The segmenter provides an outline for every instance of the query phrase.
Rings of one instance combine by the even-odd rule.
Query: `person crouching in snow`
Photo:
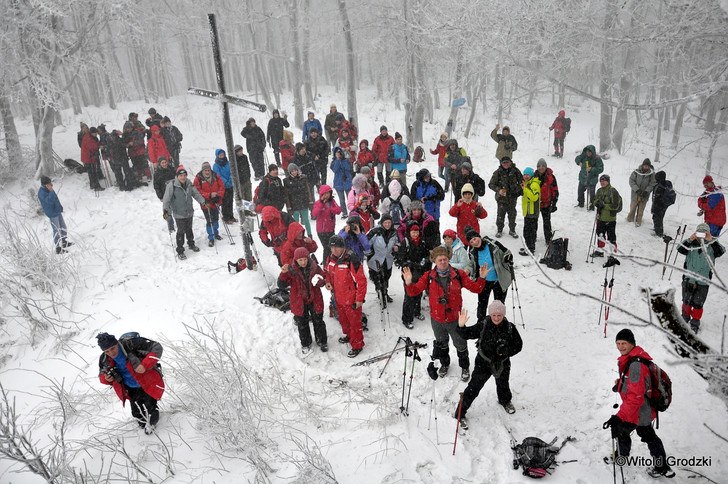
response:
[[[501,301],[495,300],[488,307],[489,315],[472,326],[465,326],[469,318],[467,311],[462,311],[459,316],[457,332],[462,339],[477,339],[477,354],[471,380],[463,393],[462,407],[459,414],[462,427],[467,428],[466,413],[490,377],[494,376],[499,404],[503,406],[506,412],[510,414],[515,413],[515,408],[512,403],[512,395],[509,384],[511,365],[510,358],[521,351],[523,343],[516,326],[505,318],[506,307]],[[458,408],[456,407],[454,417],[458,417]]]
[[[101,333],[96,336],[98,344],[103,352],[99,359],[99,380],[103,384],[112,386],[124,404],[129,399],[132,415],[148,435],[152,433],[159,419],[159,413],[157,405],[163,394],[165,388],[165,384],[159,368],[159,361],[162,355],[163,349],[160,343],[141,337],[135,337],[118,341],[115,336],[107,333]]]
[[[222,178],[216,173],[212,171],[210,163],[204,162],[200,171],[196,176],[193,184],[206,201],[202,204],[202,211],[206,221],[206,230],[208,237],[208,246],[213,248],[215,239],[222,240],[222,238],[219,234],[219,207],[226,190]]]
[[[338,339],[339,343],[345,344],[350,342],[351,348],[347,356],[353,359],[361,352],[364,346],[362,323],[362,307],[365,301],[367,286],[367,280],[361,259],[351,252],[347,251],[344,240],[338,236],[332,236],[329,242],[331,253],[326,263],[326,288],[333,293],[336,304],[339,319],[344,335]]]
[[[325,283],[325,273],[313,258],[305,247],[299,247],[294,251],[293,258],[294,262],[290,264],[284,264],[278,279],[278,287],[283,288],[290,286],[290,294],[291,310],[294,316],[294,321],[297,326],[303,355],[307,355],[311,352],[312,339],[309,323],[313,323],[315,342],[323,353],[328,351],[326,326],[323,317],[323,310],[324,306],[321,288]]]

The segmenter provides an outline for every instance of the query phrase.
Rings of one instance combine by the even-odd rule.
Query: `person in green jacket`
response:
[[[508,126],[504,126],[502,130],[502,134],[498,134],[498,130],[500,129],[500,124],[496,124],[495,128],[490,134],[491,138],[497,143],[497,147],[495,156],[499,161],[506,157],[512,160],[513,152],[517,150],[518,144],[514,136],[510,133],[510,129]]]
[[[590,206],[595,194],[595,187],[600,175],[604,170],[603,160],[596,154],[595,146],[589,145],[583,149],[582,153],[575,158],[575,163],[580,166],[578,190],[578,207],[584,207],[584,192],[588,190],[587,206]],[[588,209],[593,211],[593,208]]]
[[[523,236],[528,252],[522,247],[518,253],[525,256],[529,253],[535,254],[535,247],[537,235],[539,212],[540,214],[540,198],[541,194],[540,187],[540,179],[534,176],[535,171],[532,167],[528,167],[523,170],[523,177],[522,188],[523,192],[522,203],[522,211],[524,218]]]
[[[597,236],[597,248],[591,255],[591,257],[604,257],[605,238],[612,246],[612,252],[617,252],[616,233],[616,214],[622,211],[622,198],[616,189],[610,185],[610,175],[604,174],[599,177],[600,187],[597,192],[588,208],[590,210],[597,210],[596,232]]]
[[[696,231],[689,238],[682,241],[678,247],[677,252],[686,256],[685,262],[683,267],[691,272],[682,275],[682,317],[691,327],[694,332],[698,333],[703,312],[703,306],[709,290],[709,280],[712,279],[715,258],[722,256],[725,252],[724,247],[711,235],[709,224],[702,223],[697,226]]]

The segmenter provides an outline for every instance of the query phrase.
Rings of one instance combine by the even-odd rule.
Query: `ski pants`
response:
[[[499,300],[505,304],[507,289],[503,290],[498,280],[491,281],[487,279],[483,290],[478,295],[477,320],[480,321],[484,319],[487,315],[487,309],[491,292],[492,291],[494,295],[494,300]]]
[[[629,212],[627,216],[627,222],[632,222],[634,221],[637,226],[641,225],[644,211],[647,205],[648,197],[639,196],[636,192],[632,191],[631,194],[631,201],[630,208]]]
[[[616,237],[616,221],[604,221],[598,220],[596,224],[596,232],[598,240],[597,245],[599,248],[603,248],[606,245],[603,239],[605,239],[613,245],[613,250],[617,250]]]
[[[596,184],[592,184],[588,185],[579,182],[578,187],[578,194],[577,198],[579,207],[584,207],[584,194],[587,190],[587,205],[593,201],[595,196],[595,188]]]
[[[327,344],[327,335],[325,323],[323,319],[323,313],[316,313],[312,304],[304,304],[303,313],[301,316],[294,316],[294,321],[297,327],[300,340],[302,347],[309,347],[312,343],[312,338],[311,334],[310,323],[313,323],[314,336],[317,344]]]
[[[526,246],[530,252],[535,254],[535,250],[537,234],[538,224],[538,216],[534,217],[525,217],[524,220],[523,234],[524,240]]]
[[[373,282],[377,291],[381,285],[385,296],[388,295],[389,281],[391,277],[392,273],[392,267],[387,267],[385,260],[384,265],[380,267],[379,271],[369,268],[369,277]]]
[[[130,402],[131,409],[133,417],[138,421],[140,427],[144,427],[148,420],[151,425],[156,425],[159,419],[159,412],[157,407],[158,401],[147,394],[141,387],[133,388],[125,386]]]
[[[540,208],[542,223],[543,221],[543,227],[544,237],[547,243],[550,242],[553,237],[553,233],[551,223],[551,207]]]
[[[505,360],[501,371],[498,375],[494,375],[492,367],[478,354],[475,359],[475,365],[469,382],[464,392],[461,416],[465,416],[467,411],[479,394],[485,384],[492,375],[495,379],[497,396],[499,404],[504,405],[511,402],[512,398],[512,394],[509,385],[509,379],[511,366],[510,359]]]
[[[402,323],[412,323],[415,317],[421,314],[421,305],[422,293],[415,296],[408,296],[405,291],[402,309]]]
[[[264,153],[262,150],[250,151],[249,149],[249,156],[250,162],[253,168],[255,177],[261,178],[265,175],[264,158]]]
[[[323,259],[324,263],[328,258],[331,252],[329,245],[329,239],[335,234],[332,232],[317,232],[318,237],[322,247],[323,247]]]
[[[207,209],[203,208],[202,211],[206,221],[206,231],[208,236],[208,240],[214,240],[214,236],[218,234],[219,224],[219,208],[217,207],[215,208]]]
[[[353,302],[336,300],[336,306],[339,320],[343,333],[349,338],[352,349],[357,350],[362,349],[364,345],[362,323],[362,308],[354,309]]]
[[[321,184],[325,184],[327,183],[327,179],[328,167],[327,163],[324,161],[323,163],[317,162],[314,163],[315,169],[318,173],[320,181]]]
[[[89,183],[91,189],[100,188],[99,179],[99,166],[97,162],[93,162],[85,165],[87,174],[88,175]]]
[[[67,236],[67,228],[64,220],[62,214],[60,214],[56,217],[49,218],[53,234],[53,241],[55,247],[62,247],[62,241],[65,241]]]
[[[701,320],[703,313],[703,307],[708,295],[709,285],[700,284],[692,282],[683,279],[682,284],[682,314],[696,320]]]
[[[636,429],[637,435],[647,444],[650,454],[655,460],[654,465],[657,467],[667,466],[666,453],[662,441],[656,434],[652,425],[638,426],[630,423],[624,422],[616,429],[612,429],[614,438],[617,438],[619,455],[622,456],[629,456],[631,449],[631,432]]]
[[[457,321],[441,323],[431,318],[431,324],[435,339],[433,346],[433,359],[439,359],[442,366],[450,366],[449,345],[449,341],[452,337],[453,345],[455,346],[458,358],[459,366],[464,369],[469,368],[469,355],[466,340],[461,337],[457,331],[458,325]]]
[[[137,179],[141,179],[145,175],[148,168],[148,163],[146,155],[141,155],[143,156],[138,156],[130,157],[132,164],[133,170],[137,178]]]
[[[554,150],[555,154],[557,154],[561,157],[563,157],[564,143],[564,138],[554,138],[553,147],[554,145]]]
[[[192,226],[193,217],[187,218],[176,218],[175,220],[177,225],[176,240],[176,249],[178,254],[184,253],[184,243],[186,237],[188,247],[192,248],[195,244]]]
[[[653,203],[652,217],[655,234],[658,236],[664,236],[664,227],[663,222],[664,218],[667,208],[659,207],[661,208],[655,208]]]
[[[347,195],[345,191],[344,190],[340,190],[336,190],[339,198],[339,202],[342,210],[342,214],[345,218],[348,214],[347,205]]]
[[[508,216],[509,224],[509,231],[515,231],[516,227],[516,206],[517,198],[508,198],[503,201],[499,201],[497,204],[497,211],[496,226],[498,232],[502,232],[504,228],[506,215]]]
[[[222,206],[221,204],[223,222],[230,220],[234,217],[233,210],[233,197],[234,193],[232,185],[231,187],[225,187],[225,191],[222,200]]]

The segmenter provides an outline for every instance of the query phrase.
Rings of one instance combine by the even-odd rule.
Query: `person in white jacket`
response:
[[[410,198],[406,194],[402,193],[402,185],[396,180],[392,180],[387,187],[388,191],[387,196],[383,198],[380,203],[380,213],[390,215],[395,229],[399,227],[401,221],[408,212],[411,202]]]
[[[394,302],[388,292],[389,280],[392,274],[393,260],[393,248],[398,243],[398,239],[396,229],[393,224],[391,216],[387,214],[383,214],[378,225],[370,230],[367,235],[371,245],[371,254],[368,258],[367,262],[369,269],[369,275],[377,291],[383,295],[388,303]]]
[[[456,232],[451,229],[446,229],[443,234],[443,242],[442,246],[446,248],[451,253],[450,264],[454,268],[462,270],[472,277],[473,265],[467,250],[458,237]]]

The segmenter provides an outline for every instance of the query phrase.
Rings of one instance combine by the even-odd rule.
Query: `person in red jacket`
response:
[[[315,253],[318,248],[317,243],[311,238],[306,236],[305,228],[299,223],[295,221],[288,226],[287,233],[287,239],[281,248],[280,257],[280,262],[284,265],[293,263],[295,259],[294,254],[297,249],[303,247],[310,253]]]
[[[553,122],[549,129],[550,131],[554,131],[554,140],[553,145],[555,150],[553,156],[563,158],[564,140],[567,133],[567,128],[570,128],[570,120],[566,121],[564,110],[560,110],[557,117]]]
[[[311,258],[308,250],[304,247],[299,247],[294,251],[293,258],[294,262],[290,264],[284,264],[278,279],[278,287],[283,288],[290,285],[290,307],[294,317],[294,321],[297,327],[303,355],[307,356],[311,352],[312,338],[309,323],[313,323],[314,334],[316,342],[322,352],[328,351],[326,326],[323,317],[324,302],[321,288],[325,283],[325,274],[316,261]]]
[[[369,144],[368,140],[364,139],[359,142],[359,151],[357,155],[356,161],[353,168],[354,168],[355,173],[359,173],[363,167],[369,167],[370,169],[374,167],[375,160],[374,159],[374,153],[369,148]]]
[[[316,229],[317,235],[323,247],[323,259],[325,262],[330,254],[329,239],[334,235],[335,231],[336,217],[342,213],[341,207],[336,202],[333,197],[333,189],[328,185],[322,185],[319,189],[319,199],[314,203],[311,214],[312,219],[316,221]]]
[[[148,435],[152,433],[159,419],[157,403],[161,398],[165,389],[165,384],[159,369],[159,363],[163,350],[162,345],[157,342],[136,335],[127,339],[124,335],[119,342],[115,336],[107,333],[101,333],[96,336],[98,344],[103,352],[99,359],[99,380],[103,384],[112,386],[123,404],[129,399],[132,415]]]
[[[99,150],[100,146],[96,128],[92,127],[89,131],[83,135],[81,146],[81,160],[85,167],[87,172],[91,189],[97,191],[101,191],[105,189],[99,185],[99,180],[98,168],[99,166]]]
[[[553,234],[551,223],[551,214],[557,210],[557,203],[559,195],[557,181],[551,168],[548,168],[546,161],[542,158],[537,161],[537,168],[535,176],[540,180],[541,199],[540,200],[540,211],[543,224],[544,237],[547,244],[551,241]]]
[[[441,367],[439,371],[440,376],[446,376],[450,364],[449,349],[449,340],[451,337],[456,348],[463,381],[468,381],[470,377],[469,366],[469,356],[466,341],[457,332],[459,314],[462,308],[462,288],[474,293],[478,293],[483,290],[488,270],[487,266],[481,266],[478,279],[474,281],[462,270],[454,269],[449,263],[449,250],[445,247],[439,246],[430,251],[430,260],[436,264],[434,268],[426,272],[414,283],[412,272],[407,266],[402,268],[406,294],[412,297],[427,291],[429,296],[431,323],[435,338],[432,359],[440,359]]]
[[[160,126],[155,124],[151,126],[151,136],[147,143],[147,150],[149,159],[153,166],[153,170],[156,170],[157,164],[160,160],[162,158],[169,160],[170,159],[170,155],[164,139],[161,134],[161,130]]]
[[[372,151],[374,155],[375,163],[377,170],[377,177],[380,185],[384,186],[384,177],[385,169],[387,174],[389,174],[388,157],[389,149],[394,142],[394,138],[388,134],[387,126],[382,125],[380,128],[380,135],[373,140]]]
[[[276,208],[272,206],[265,206],[262,210],[261,214],[262,222],[259,229],[259,235],[263,244],[269,247],[273,248],[275,254],[279,262],[279,266],[282,265],[280,261],[280,252],[287,238],[287,234],[288,226],[295,221],[289,214],[280,211]]]
[[[215,240],[223,240],[219,233],[219,207],[225,191],[224,183],[217,173],[212,170],[209,162],[204,162],[199,173],[195,176],[194,186],[205,199],[205,203],[200,205],[206,220],[206,230],[208,237],[208,246],[213,248]],[[152,125],[152,130],[156,127]]]
[[[328,241],[332,252],[326,262],[326,288],[332,291],[336,305],[338,316],[344,335],[337,340],[342,344],[351,343],[351,348],[347,356],[353,359],[361,352],[364,346],[362,323],[362,307],[365,301],[367,286],[367,279],[363,269],[362,261],[354,254],[346,250],[345,243],[341,237],[335,235]]]
[[[364,193],[358,197],[358,201],[348,216],[358,216],[360,219],[364,233],[368,233],[375,223],[374,221],[380,218],[379,212],[370,205],[370,198],[368,194]]]
[[[449,137],[447,132],[442,132],[438,143],[434,149],[430,150],[431,154],[438,155],[438,176],[444,180],[445,178],[444,172],[446,164],[445,163],[445,156],[447,152],[447,142]]]
[[[698,199],[698,205],[700,209],[698,216],[704,216],[704,220],[710,227],[710,232],[713,237],[719,237],[722,229],[726,222],[726,211],[725,198],[722,192],[722,188],[715,185],[712,176],[704,176],[703,183],[705,190]]]
[[[292,162],[295,157],[295,145],[293,141],[293,132],[284,129],[283,134],[283,139],[279,143],[279,149],[281,160],[281,164],[283,168],[284,172],[288,173],[288,165]]]
[[[450,216],[457,218],[457,228],[458,236],[465,246],[469,245],[465,234],[465,230],[468,225],[480,233],[479,219],[483,219],[487,217],[487,212],[480,202],[474,201],[474,190],[472,185],[468,183],[463,186],[461,191],[462,197],[449,211]]]
[[[663,477],[673,478],[675,474],[668,464],[665,450],[662,441],[656,434],[651,422],[656,418],[656,412],[646,397],[651,390],[651,370],[645,362],[652,360],[651,356],[642,348],[636,345],[634,334],[630,329],[623,329],[616,334],[616,346],[621,355],[618,359],[619,378],[615,382],[613,390],[621,395],[622,403],[616,415],[612,415],[608,421],[604,423],[603,429],[611,428],[612,438],[616,439],[618,444],[618,456],[625,457],[630,455],[631,445],[630,433],[636,429],[637,435],[647,444],[650,454],[654,460],[654,467],[647,472],[653,477]]]

